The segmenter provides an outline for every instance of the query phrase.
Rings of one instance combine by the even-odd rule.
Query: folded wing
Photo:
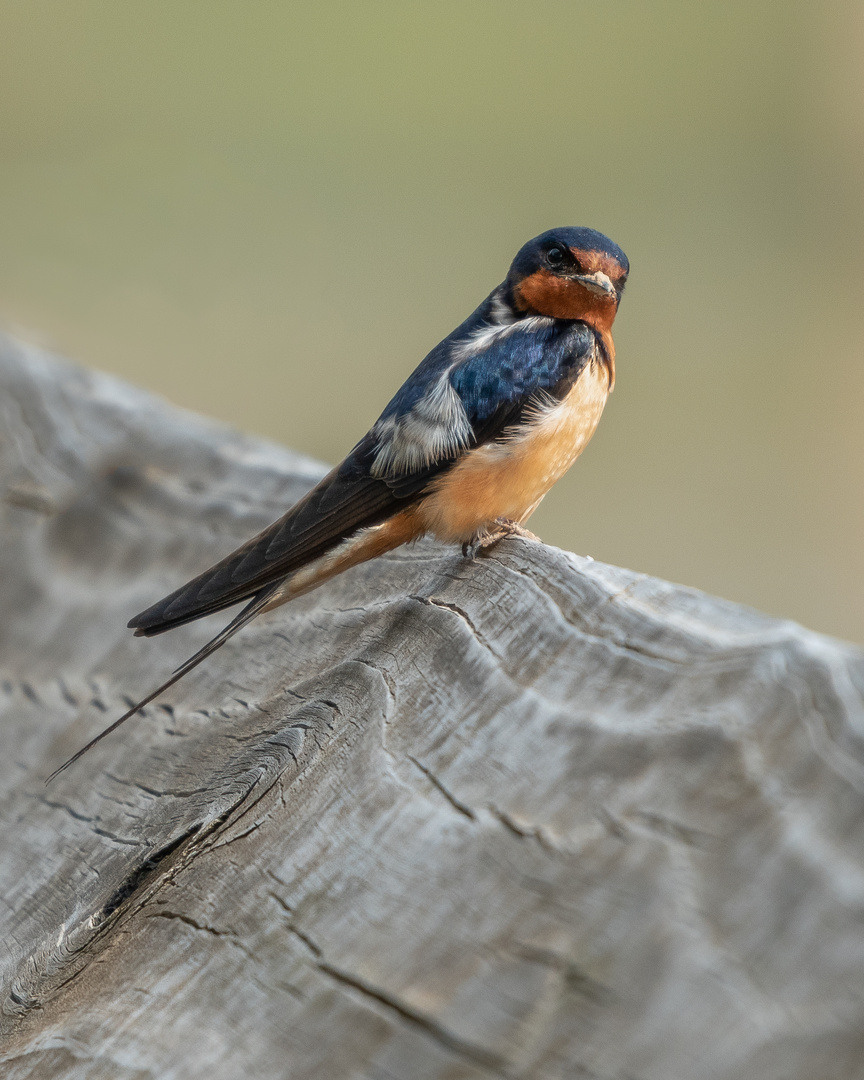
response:
[[[445,341],[427,358],[384,411],[378,422],[346,459],[279,520],[214,566],[129,621],[139,635],[153,636],[250,598],[326,553],[359,530],[380,523],[420,499],[429,483],[473,448],[494,439],[518,422],[527,404],[539,394],[555,394],[572,384],[593,349],[593,337],[582,323],[563,327],[552,320],[528,320],[456,342]]]

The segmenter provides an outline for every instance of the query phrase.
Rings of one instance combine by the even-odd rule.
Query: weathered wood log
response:
[[[472,563],[430,541],[360,568],[252,625],[199,670],[45,789],[45,775],[208,637],[220,619],[143,642],[124,629],[128,617],[271,521],[320,474],[315,463],[167,406],[140,391],[7,341],[0,345],[0,490],[2,497],[0,704],[2,711],[2,1076],[9,1078],[207,1078],[608,1078],[648,1080],[837,1080],[864,1076],[864,657],[856,649],[718,599],[519,539]]]

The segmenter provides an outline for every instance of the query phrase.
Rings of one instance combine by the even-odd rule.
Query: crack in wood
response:
[[[566,857],[574,854],[555,844],[543,827],[538,825],[524,825],[520,823],[511,815],[493,804],[487,804],[487,808],[492,816],[496,819],[510,832],[520,838],[533,840],[545,851],[549,854]]]
[[[149,912],[146,917],[152,919],[160,919],[175,920],[199,932],[205,933],[224,940],[244,954],[247,958],[257,963],[257,959],[250,949],[244,944],[235,931],[229,930],[221,930],[215,927],[202,923],[183,913],[168,911]]]
[[[410,754],[406,756],[444,797],[451,806],[458,812],[473,821],[477,822],[477,816],[471,808],[456,797],[431,770]]]
[[[100,918],[104,920],[110,916],[148,881],[164,861],[173,855],[186,843],[192,839],[203,828],[200,822],[191,826],[173,840],[155,852],[131,872],[124,879],[101,909]]]
[[[609,1004],[615,999],[615,995],[609,987],[599,982],[585,972],[583,968],[571,959],[552,950],[516,941],[512,952],[526,961],[551,968],[561,973],[567,988],[599,1004]]]
[[[339,983],[355,990],[391,1010],[404,1021],[422,1030],[444,1047],[480,1067],[504,1076],[510,1064],[503,1056],[485,1047],[474,1044],[456,1035],[431,1017],[412,1007],[393,994],[364,980],[358,976],[346,972],[322,960],[317,964],[318,969]]]
[[[538,575],[507,563],[503,565],[506,569],[531,581],[538,593],[550,602],[565,623],[586,639],[621,651],[639,656],[665,666],[680,667],[683,658],[657,652],[614,633],[603,633],[603,627],[593,626],[590,630],[587,616],[582,622],[571,618],[549,590],[542,587]]]
[[[454,603],[445,601],[433,596],[423,596],[415,594],[410,594],[409,599],[424,605],[436,607],[453,613],[465,623],[471,634],[483,648],[487,650],[496,660],[499,664],[502,663],[502,657],[491,645],[464,609]]]

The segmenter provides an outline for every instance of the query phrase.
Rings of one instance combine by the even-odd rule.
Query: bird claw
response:
[[[499,528],[501,534],[497,539],[502,539],[508,537],[517,537],[525,539],[534,540],[539,542],[540,538],[517,522],[506,518],[498,518],[495,523]]]
[[[470,540],[462,543],[462,555],[468,561],[473,561],[479,552],[493,546],[503,539],[511,537],[517,537],[539,541],[540,538],[513,520],[498,517],[493,523],[495,527],[491,530],[475,533]]]

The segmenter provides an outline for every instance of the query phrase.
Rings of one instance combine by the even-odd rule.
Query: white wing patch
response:
[[[407,414],[378,422],[372,430],[378,442],[370,474],[377,477],[398,476],[419,471],[436,461],[467,449],[470,444],[472,429],[462,402],[449,380],[450,370],[444,372],[432,388]]]

